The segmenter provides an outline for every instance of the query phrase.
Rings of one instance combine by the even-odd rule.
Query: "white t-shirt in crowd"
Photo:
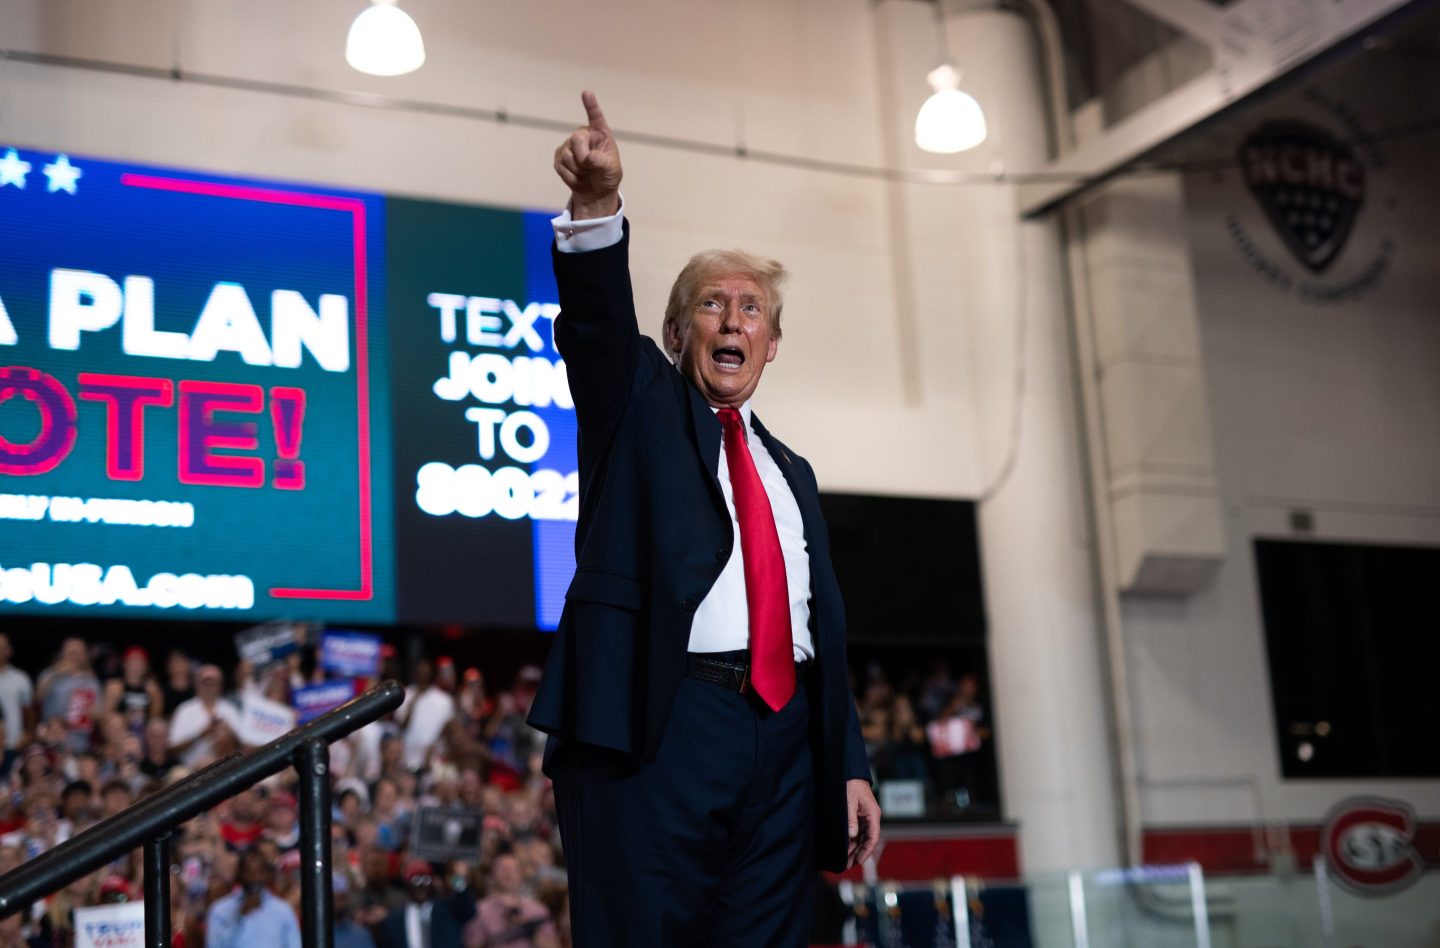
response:
[[[12,750],[17,749],[24,729],[24,709],[34,701],[33,684],[28,674],[12,665],[8,665],[5,669],[0,670],[0,713],[5,723],[5,749]]]
[[[182,744],[205,733],[215,719],[222,721],[238,736],[241,732],[243,718],[235,706],[223,698],[219,699],[213,709],[207,709],[201,698],[197,696],[180,703],[172,716],[169,741],[171,747]],[[208,737],[199,740],[182,755],[181,762],[189,768],[214,753],[212,743]]]
[[[454,697],[440,688],[432,685],[414,697],[410,711],[404,739],[405,765],[413,769],[424,765],[426,755],[430,748],[439,738],[444,727],[456,714],[456,703]]]

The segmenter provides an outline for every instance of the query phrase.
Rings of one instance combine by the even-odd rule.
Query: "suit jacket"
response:
[[[474,901],[454,900],[433,900],[429,923],[428,942],[431,948],[462,948],[463,943],[462,934],[463,926],[474,914]],[[402,904],[390,912],[376,927],[376,940],[379,948],[408,948],[408,939],[405,925],[406,905]]]
[[[555,341],[565,361],[577,416],[580,492],[576,542],[577,566],[529,721],[562,741],[578,741],[652,759],[683,673],[694,612],[719,576],[737,542],[717,476],[723,427],[699,392],[638,329],[628,272],[628,222],[622,240],[612,247],[581,253],[552,252],[562,311],[555,324]],[[811,567],[811,627],[817,667],[808,685],[816,781],[816,859],[821,869],[842,869],[848,841],[845,780],[870,776],[854,704],[848,685],[843,605],[831,561],[815,476],[809,464],[771,435],[752,413],[753,427],[785,476],[802,514]]]

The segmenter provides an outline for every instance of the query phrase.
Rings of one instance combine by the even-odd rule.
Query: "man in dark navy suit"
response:
[[[580,502],[576,573],[529,721],[551,735],[546,751],[569,872],[572,927],[577,946],[802,946],[807,940],[816,868],[840,870],[870,857],[878,841],[880,821],[847,677],[843,610],[811,466],[768,433],[749,407],[763,372],[779,351],[783,269],[778,263],[736,251],[700,253],[680,272],[663,320],[665,351],[639,332],[631,293],[618,147],[594,94],[585,92],[587,123],[556,149],[555,169],[572,193],[566,212],[556,219],[555,267],[561,306],[554,337],[566,364],[579,427]]]

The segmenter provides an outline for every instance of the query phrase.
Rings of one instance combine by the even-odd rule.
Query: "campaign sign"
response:
[[[480,855],[481,829],[484,814],[479,809],[451,807],[424,806],[416,809],[412,821],[409,849],[410,857],[434,863],[441,863],[455,860],[478,861]]]
[[[292,653],[299,647],[302,631],[293,623],[265,623],[236,633],[233,637],[238,657],[258,669],[270,664]]]
[[[145,944],[144,902],[129,902],[125,903],[74,908],[74,948],[141,948]]]
[[[241,741],[252,746],[261,746],[282,737],[295,728],[297,716],[293,708],[267,698],[257,693],[247,693],[242,700]]]
[[[390,540],[388,481],[387,368],[385,361],[383,199],[376,195],[253,182],[0,146],[0,218],[6,239],[0,259],[0,522],[0,601],[27,611],[54,614],[100,611],[133,616],[392,618]]]
[[[334,681],[292,690],[292,702],[298,714],[298,723],[304,724],[337,707],[350,700],[355,694],[353,682],[348,681]]]
[[[357,677],[374,678],[378,674],[380,658],[381,640],[379,636],[360,632],[340,631],[325,631],[321,639],[320,663],[323,669],[336,676],[353,678]]]

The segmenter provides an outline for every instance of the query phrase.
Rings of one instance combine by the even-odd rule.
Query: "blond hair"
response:
[[[751,279],[758,285],[768,300],[767,313],[774,339],[782,336],[780,323],[783,304],[781,285],[790,275],[781,263],[738,250],[706,250],[694,255],[679,273],[672,287],[666,307],[662,329],[665,348],[670,357],[678,363],[680,355],[679,346],[672,346],[672,338],[683,341],[690,318],[703,290],[718,279],[737,276]]]

